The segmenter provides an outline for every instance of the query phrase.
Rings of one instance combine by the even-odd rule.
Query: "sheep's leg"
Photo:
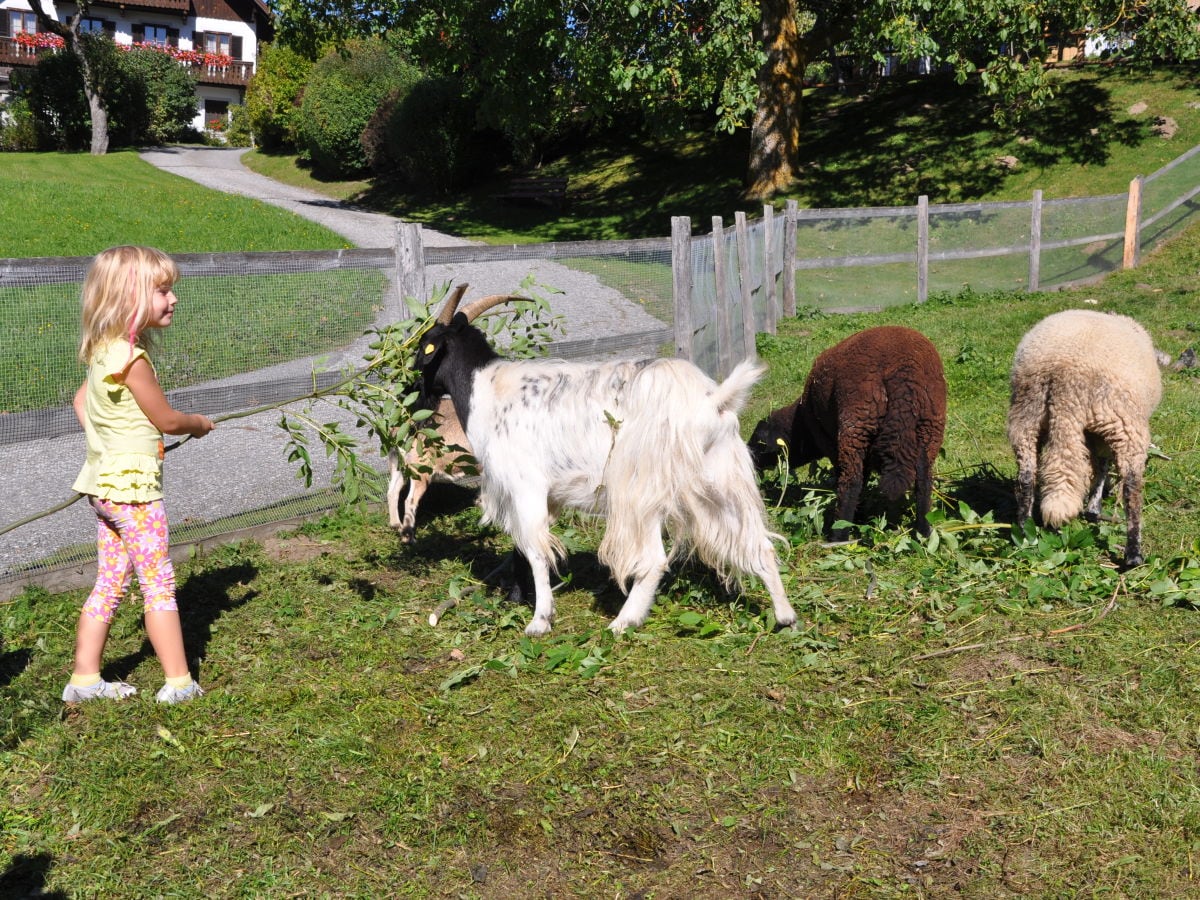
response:
[[[1141,565],[1143,561],[1140,538],[1144,483],[1144,467],[1140,464],[1136,465],[1130,464],[1122,470],[1122,486],[1126,517],[1126,540],[1124,560],[1124,568],[1131,568]]]
[[[1098,455],[1093,451],[1093,482],[1085,512],[1085,516],[1089,521],[1096,522],[1102,518],[1102,507],[1111,459],[1106,455]]]
[[[837,483],[837,499],[835,519],[853,523],[861,494],[864,477],[864,457],[856,452],[843,455],[839,452]],[[832,537],[834,541],[846,540],[847,531],[844,527],[833,530]]]
[[[932,505],[933,475],[933,457],[923,453],[918,456],[915,484],[916,517],[915,526],[917,531],[921,536],[928,537],[932,531],[928,518]]]
[[[667,558],[661,535],[661,524],[646,530],[651,536],[648,546],[644,548],[636,568],[640,574],[636,576],[634,582],[620,611],[608,627],[615,634],[622,634],[626,629],[639,627],[646,621],[653,603],[658,586],[667,568]]]

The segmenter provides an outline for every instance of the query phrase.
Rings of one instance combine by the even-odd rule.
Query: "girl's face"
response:
[[[178,299],[173,291],[173,286],[165,285],[155,288],[152,299],[151,312],[147,327],[158,328],[166,328],[171,324],[173,311]]]

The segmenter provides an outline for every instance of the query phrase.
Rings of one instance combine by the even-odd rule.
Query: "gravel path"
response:
[[[302,492],[295,466],[285,461],[285,434],[277,427],[278,411],[223,423],[207,438],[189,441],[167,457],[164,488],[171,521],[210,520],[238,512],[257,509]],[[281,184],[249,171],[239,162],[243,150],[219,148],[169,148],[142,153],[143,160],[210,188],[260,199],[326,226],[360,247],[393,247],[398,219],[341,204],[315,193]],[[545,260],[460,266],[454,271],[427,270],[427,284],[469,282],[472,296],[513,290],[532,271],[540,283],[562,291],[551,298],[552,310],[565,318],[565,339],[576,340],[655,329],[663,324],[591,276]],[[65,501],[85,453],[82,432],[51,439],[0,447],[0,464],[10,485],[7,523],[15,522]],[[0,575],[30,561],[43,559],[62,547],[94,541],[95,520],[89,508],[82,501],[57,514],[40,519],[0,537]],[[426,246],[462,245],[469,242],[425,228],[422,239]],[[361,348],[350,347],[342,358],[360,361]],[[328,483],[329,467],[318,472],[318,484]],[[314,465],[324,460],[324,452],[314,446]]]

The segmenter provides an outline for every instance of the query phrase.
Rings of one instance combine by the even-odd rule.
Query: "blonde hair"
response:
[[[98,347],[121,337],[127,337],[131,345],[148,347],[149,339],[145,332],[152,313],[152,303],[156,288],[173,286],[179,277],[178,265],[168,255],[154,248],[137,246],[118,246],[101,251],[91,263],[85,278],[82,295],[82,332],[78,358],[87,365]]]

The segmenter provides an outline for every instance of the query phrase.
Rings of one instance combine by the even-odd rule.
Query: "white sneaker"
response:
[[[193,681],[185,688],[175,688],[165,684],[157,692],[156,698],[158,703],[177,704],[203,696],[205,692],[197,682]]]
[[[85,687],[81,687],[68,683],[63,692],[62,700],[67,703],[77,703],[97,699],[106,699],[119,700],[124,699],[137,693],[137,689],[132,685],[121,681],[109,682],[102,680],[95,684]]]

